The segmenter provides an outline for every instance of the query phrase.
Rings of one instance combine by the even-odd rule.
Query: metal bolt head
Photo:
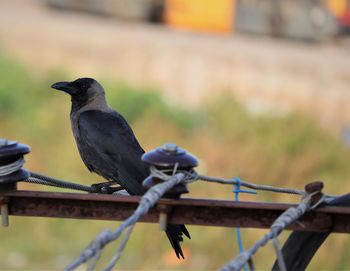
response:
[[[18,142],[16,141],[12,141],[11,139],[11,141],[4,138],[0,138],[0,148],[8,148],[18,144]]]
[[[166,143],[163,145],[155,150],[163,155],[173,156],[178,155],[185,155],[186,153],[187,152],[183,149],[177,146],[176,144],[172,143]]]
[[[321,192],[324,186],[323,182],[319,181],[315,181],[310,183],[305,186],[305,190],[309,193],[312,193],[317,191]]]
[[[164,151],[169,152],[176,153],[178,150],[178,146],[176,144],[172,143],[167,143],[162,146],[162,147]]]
[[[0,147],[7,146],[8,144],[8,140],[4,138],[0,138]]]

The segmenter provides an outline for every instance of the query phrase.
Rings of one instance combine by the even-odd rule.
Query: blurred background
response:
[[[302,189],[309,181],[322,180],[325,184],[325,191],[330,194],[341,194],[350,190],[350,106],[350,64],[349,51],[350,1],[346,0],[236,0],[99,0],[0,0],[0,136],[28,144],[33,148],[27,158],[27,169],[55,177],[90,184],[103,181],[98,176],[90,174],[80,160],[71,131],[69,121],[70,99],[65,95],[49,88],[56,81],[73,80],[79,77],[94,77],[104,85],[110,105],[127,118],[146,152],[167,142],[175,142],[200,158],[199,173],[228,178],[238,176],[247,181]],[[27,218],[11,218],[10,228],[0,228],[0,270],[62,270],[103,229],[117,227],[120,222]],[[164,234],[153,224],[138,224],[116,270],[138,269],[145,270],[214,270],[233,258],[238,252],[234,229],[189,226],[192,239],[184,241],[185,261],[177,260]],[[308,270],[342,270],[350,268],[348,253],[350,243],[347,235],[335,234],[330,237],[317,253]],[[198,183],[190,185],[190,197],[205,197],[223,199],[233,199],[232,187]],[[273,248],[268,246],[258,252],[254,259],[258,270],[269,270],[275,258]],[[255,196],[241,195],[242,200],[285,202],[298,202],[297,198],[261,193]],[[264,230],[242,229],[244,244],[247,248],[264,234]],[[98,268],[102,268],[117,247],[115,243],[106,251]],[[21,189],[55,190],[26,184],[20,184]],[[282,241],[288,236],[287,232],[282,234]]]

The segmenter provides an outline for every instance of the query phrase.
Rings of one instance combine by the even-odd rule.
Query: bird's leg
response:
[[[112,194],[113,193],[125,189],[116,182],[114,181],[109,181],[101,183],[93,184],[90,186],[93,187],[96,191],[96,193],[108,194]],[[118,186],[115,186],[116,185]]]

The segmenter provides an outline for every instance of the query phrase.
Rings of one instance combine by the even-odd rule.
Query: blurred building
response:
[[[116,17],[125,20],[134,20],[164,23],[173,27],[203,32],[232,33],[236,31],[240,32],[314,41],[326,40],[333,38],[349,28],[350,24],[350,0],[290,0],[286,1],[272,0],[149,0],[142,1],[138,0],[133,1],[123,0],[45,0],[46,3],[56,8],[77,10]]]

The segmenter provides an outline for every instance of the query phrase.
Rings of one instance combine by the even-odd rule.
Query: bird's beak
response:
[[[75,94],[77,90],[72,86],[71,82],[68,82],[64,81],[62,82],[57,82],[51,85],[51,88],[66,92],[67,93],[71,95],[73,95]]]

